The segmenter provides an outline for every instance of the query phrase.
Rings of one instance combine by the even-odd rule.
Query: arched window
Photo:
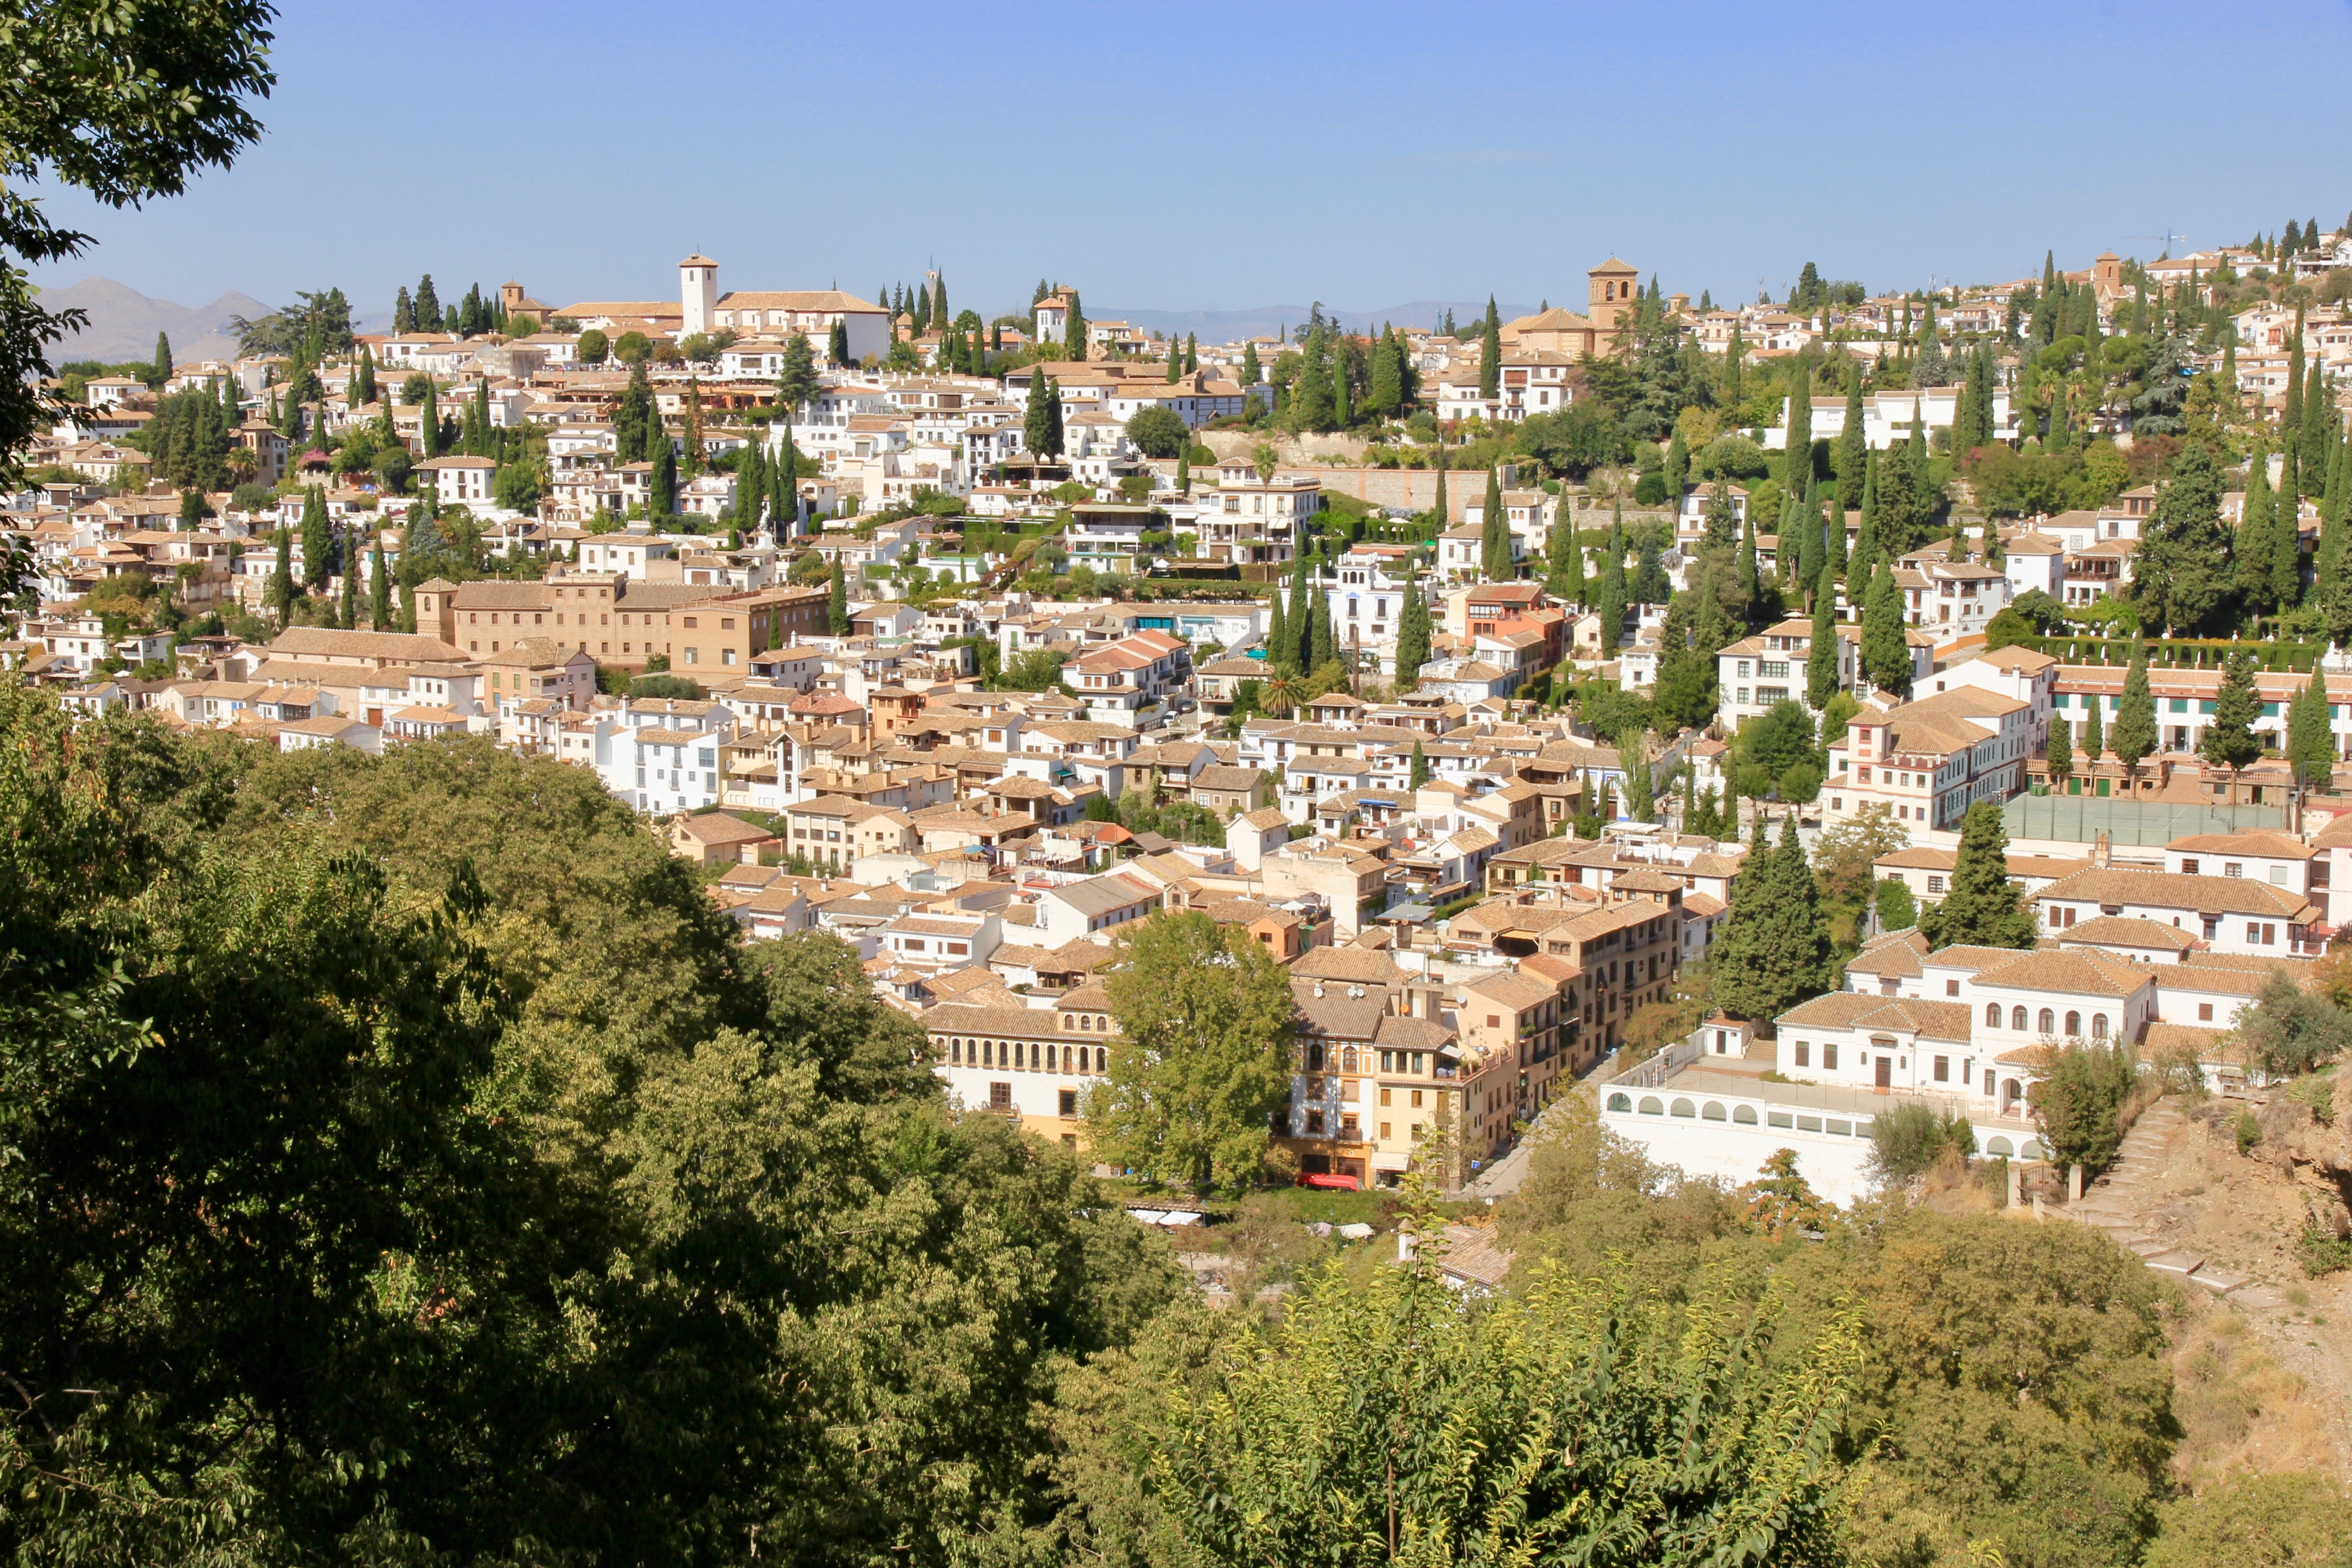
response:
[[[1107,1047],[1098,1047],[1096,1051],[1096,1069],[1097,1073],[1107,1073],[1108,1068],[1108,1051]]]
[[[2045,1007],[2039,1011],[2039,1029],[2042,1034],[2047,1036],[2054,1034],[2055,1021],[2053,1010]]]
[[[1691,1100],[1679,1098],[1673,1101],[1670,1111],[1671,1115],[1679,1118],[1692,1118],[1696,1116],[1696,1108]]]
[[[1066,1073],[1073,1069],[1073,1048],[1066,1044],[1062,1048],[1062,1070]]]
[[[2011,1019],[2011,1028],[2018,1032],[2024,1032],[2028,1026],[2026,1008],[2021,1005],[2012,1009]]]
[[[1757,1112],[1753,1107],[1746,1105],[1739,1105],[1733,1108],[1732,1119],[1735,1123],[1752,1125],[1757,1123]]]
[[[1701,1110],[1701,1119],[1717,1121],[1723,1121],[1727,1120],[1726,1109],[1718,1102],[1710,1101],[1705,1103]]]
[[[2095,1040],[2104,1041],[2106,1037],[2108,1020],[2104,1013],[2093,1015],[2091,1037]]]
[[[1076,1016],[1064,1015],[1062,1021],[1062,1026],[1066,1029],[1073,1029],[1078,1026],[1078,1019]]]
[[[2001,1011],[1999,1003],[1988,1003],[1986,1009],[1986,1025],[1990,1027],[1999,1027],[2001,1020]]]
[[[1344,1048],[1342,1070],[1350,1074],[1358,1071],[1358,1052],[1356,1047],[1350,1046]]]
[[[1640,1103],[1639,1109],[1642,1114],[1654,1115],[1663,1113],[1664,1108],[1662,1102],[1654,1096],[1645,1096]]]
[[[1607,1108],[1610,1111],[1616,1112],[1629,1111],[1633,1108],[1630,1097],[1620,1092],[1612,1094],[1609,1098]]]
[[[979,1052],[979,1059],[982,1065],[986,1066],[992,1065],[992,1053],[989,1042],[981,1042],[977,1048]]]
[[[950,1039],[950,1064],[962,1065],[962,1041],[959,1037]]]
[[[1987,1152],[1990,1156],[2006,1158],[2011,1156],[2013,1151],[2010,1140],[2002,1136],[1993,1136],[1987,1144]]]
[[[2070,1010],[2065,1016],[2065,1035],[2070,1038],[2081,1037],[2081,1016],[2079,1013]]]

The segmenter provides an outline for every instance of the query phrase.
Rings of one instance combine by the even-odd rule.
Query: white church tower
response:
[[[680,262],[682,317],[681,334],[685,336],[710,332],[719,297],[717,284],[717,262],[698,252]]]

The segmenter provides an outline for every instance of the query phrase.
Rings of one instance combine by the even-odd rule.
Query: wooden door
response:
[[[1884,1091],[1891,1089],[1891,1060],[1883,1050],[1877,1056],[1874,1063],[1876,1089]]]

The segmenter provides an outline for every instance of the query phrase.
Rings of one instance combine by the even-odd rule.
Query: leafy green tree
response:
[[[1172,410],[1161,405],[1153,405],[1139,409],[1125,425],[1125,434],[1147,457],[1161,459],[1181,456],[1190,445],[1190,431],[1182,418]]]
[[[2252,653],[2242,650],[2232,654],[2226,661],[2212,718],[2200,738],[2199,753],[2209,764],[2230,768],[2233,781],[2245,765],[2262,756],[2264,744],[2252,729],[2262,714],[2263,701],[2255,682],[2256,660]]]
[[[828,630],[835,637],[847,636],[851,628],[844,574],[840,559],[836,556],[831,561],[827,584],[827,610]]]
[[[2124,763],[2128,777],[2136,778],[2137,765],[2157,750],[2158,739],[2155,706],[2147,673],[2146,647],[2137,646],[2116,712],[2113,732],[2106,740],[2107,748]]]
[[[1922,916],[1921,928],[1936,945],[1966,945],[2001,948],[2031,948],[2037,937],[2032,914],[2021,904],[2019,889],[2008,879],[2006,827],[1998,805],[1981,799],[1970,806],[1962,820],[1960,847],[1948,894]]]
[[[183,193],[193,172],[227,165],[261,133],[247,100],[267,95],[275,79],[267,61],[271,8],[254,0],[225,0],[193,9],[136,0],[115,8],[45,7],[17,16],[0,42],[0,71],[26,87],[13,93],[2,161],[14,176],[80,190],[103,206],[119,208]],[[74,312],[44,310],[22,265],[58,263],[83,252],[91,238],[52,223],[42,204],[0,190],[0,483],[12,487],[22,477],[21,452],[47,413],[48,345],[82,323]],[[169,343],[159,335],[156,354],[169,378]]]
[[[1897,878],[1887,878],[1874,884],[1874,900],[1882,931],[1895,931],[1909,929],[1918,924],[1918,914],[1915,898],[1907,883]]]
[[[1292,1068],[1291,994],[1286,972],[1239,928],[1221,927],[1202,913],[1160,913],[1130,929],[1122,962],[1105,983],[1117,1028],[1106,1080],[1088,1094],[1085,1111],[1097,1156],[1160,1182],[1186,1182],[1197,1192],[1239,1187],[1257,1178],[1269,1143],[1269,1117],[1287,1102]]]
[[[1699,1286],[1689,1308],[1644,1292],[1622,1258],[1593,1274],[1558,1268],[1470,1312],[1439,1270],[1446,1243],[1434,1213],[1416,1215],[1414,1257],[1352,1278],[1336,1266],[1310,1280],[1277,1321],[1226,1314],[1213,1334],[1134,1381],[1132,1396],[1104,1384],[1105,1436],[1094,1445],[1065,1437],[1066,1450],[1129,1455],[1153,1478],[1148,1498],[1109,1466],[1071,1467],[1082,1499],[1084,1555],[1117,1562],[1407,1563],[1536,1560],[1549,1554],[1605,1568],[1639,1562],[1681,1565],[1738,1560],[1763,1565],[1826,1561],[1834,1555],[1832,1439],[1862,1350],[1859,1320],[1842,1316],[1772,1356],[1779,1310],[1733,1303],[1727,1273]],[[1688,1333],[1684,1312],[1749,1326],[1720,1336]]]
[[[2245,1564],[2247,1568],[2289,1568],[2306,1563],[2330,1568],[2343,1562],[2343,1522],[2352,1500],[2326,1477],[2305,1472],[2261,1473],[2236,1470],[2203,1489],[2164,1505],[2160,1532],[2142,1561],[2143,1568],[2206,1568],[2218,1563]]]
[[[2135,1064],[2128,1050],[2105,1040],[2068,1039],[2045,1045],[2034,1072],[2038,1079],[2032,1106],[2039,1131],[2054,1164],[2096,1170],[2111,1162],[2123,1138],[2117,1111],[2134,1086]]]
[[[1717,1005],[1732,1016],[1760,1022],[1773,1019],[1800,1003],[1836,986],[1835,951],[1817,884],[1799,840],[1794,810],[1784,815],[1782,836],[1777,849],[1764,842],[1766,815],[1759,809],[1748,865],[1735,883],[1730,906],[1711,956]]]

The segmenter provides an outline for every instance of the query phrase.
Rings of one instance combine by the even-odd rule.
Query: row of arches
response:
[[[1739,1103],[1727,1109],[1720,1101],[1709,1100],[1699,1102],[1677,1096],[1670,1104],[1655,1095],[1644,1095],[1637,1104],[1631,1096],[1622,1091],[1610,1094],[1605,1108],[1612,1112],[1633,1112],[1751,1126],[1758,1125],[1758,1114],[1754,1107]],[[2046,1158],[2046,1152],[2035,1138],[2029,1137],[2017,1143],[2005,1135],[1992,1135],[1984,1145],[1984,1153],[1990,1157],[2039,1160]]]
[[[2044,1007],[2038,1012],[2038,1031],[2042,1037],[2060,1037],[2059,1018],[2054,1009]],[[2084,1038],[2083,1015],[2078,1011],[2069,1010],[2063,1014],[2063,1037]],[[2007,1027],[2021,1033],[2028,1031],[2028,1009],[2021,1005],[2011,1008]],[[2109,1019],[2103,1012],[2091,1015],[2090,1039],[2104,1040],[2108,1037]],[[2002,1005],[1995,1001],[1986,1004],[1984,1023],[1990,1027],[1999,1028],[2003,1026]]]
[[[1047,1071],[1059,1070],[1066,1073],[1108,1072],[1108,1047],[1061,1046],[1057,1056],[1054,1045],[1033,1041],[1025,1042],[950,1037],[947,1042],[949,1065]]]

